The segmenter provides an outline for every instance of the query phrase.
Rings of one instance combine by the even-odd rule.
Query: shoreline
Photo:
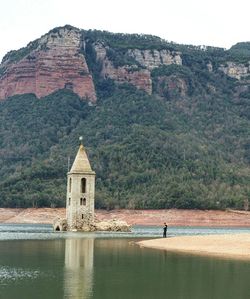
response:
[[[167,238],[155,239],[136,242],[141,248],[148,248],[167,251],[168,252],[183,254],[195,255],[211,257],[215,257],[227,259],[234,259],[241,260],[250,261],[250,233],[243,233],[239,234],[210,235],[194,236],[186,236]]]
[[[165,221],[169,227],[174,226],[220,227],[250,227],[250,211],[245,211],[229,210],[225,211],[211,210],[179,210],[175,209],[157,210],[136,210],[121,209],[117,210],[113,210],[109,211],[105,210],[95,210],[96,217],[100,221],[115,219],[126,221],[129,225],[162,226]],[[65,218],[66,212],[66,208],[0,208],[0,223],[9,223],[52,224],[55,218]]]
[[[169,227],[229,227],[244,227],[249,228],[249,233],[218,235],[211,235],[185,236],[147,240],[136,243],[141,247],[162,250],[169,252],[173,252],[181,254],[191,254],[196,255],[238,259],[250,261],[250,211],[240,211],[230,210],[226,211],[202,210],[178,210],[174,209],[164,210],[125,210],[114,210],[110,211],[102,210],[95,210],[96,218],[100,221],[115,219],[126,221],[130,225],[154,226],[163,227],[163,223],[166,221]],[[65,218],[66,208],[32,208],[22,209],[0,208],[0,223],[13,224],[52,224],[55,218]]]

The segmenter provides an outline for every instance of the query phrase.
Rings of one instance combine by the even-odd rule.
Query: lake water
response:
[[[169,253],[164,251],[141,248],[134,244],[136,240],[161,236],[162,229],[154,227],[134,227],[132,234],[116,233],[54,233],[49,225],[0,225],[0,299],[65,299],[70,298],[81,299],[211,299],[250,299],[250,262]],[[229,233],[250,232],[250,229],[204,228],[174,228],[169,228],[169,236],[219,233]]]

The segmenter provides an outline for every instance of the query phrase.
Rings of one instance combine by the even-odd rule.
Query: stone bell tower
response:
[[[81,143],[73,164],[70,171],[67,175],[67,191],[66,210],[67,226],[67,230],[71,231],[78,230],[88,230],[90,226],[94,221],[94,204],[95,182],[95,172],[91,168],[85,149],[82,143]],[[78,138],[82,141],[82,137]]]

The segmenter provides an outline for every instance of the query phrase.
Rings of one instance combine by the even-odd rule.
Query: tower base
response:
[[[54,231],[75,231],[86,232],[103,231],[124,232],[131,232],[131,226],[127,224],[127,222],[121,220],[113,219],[106,221],[95,221],[87,223],[82,223],[82,225],[75,226],[71,226],[68,224],[66,219],[62,219],[58,218],[54,221],[53,225]]]

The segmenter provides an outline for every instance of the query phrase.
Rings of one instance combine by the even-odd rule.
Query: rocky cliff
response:
[[[196,82],[213,77],[215,81],[207,83],[206,89],[214,93],[216,89],[213,83],[224,76],[237,80],[241,85],[242,82],[248,86],[250,75],[250,51],[247,44],[238,44],[228,51],[219,48],[186,46],[170,43],[153,36],[138,35],[115,34],[99,31],[84,31],[68,25],[52,30],[40,38],[28,44],[25,48],[7,53],[0,66],[0,100],[19,94],[32,93],[41,98],[58,90],[66,88],[72,90],[82,98],[90,102],[95,103],[97,99],[96,84],[109,79],[116,83],[128,83],[133,85],[137,88],[143,90],[150,95],[154,92],[164,97],[182,98],[191,93],[191,89],[199,90],[198,84],[192,86],[192,81],[197,74]]]
[[[13,51],[6,55],[1,65],[0,90],[0,99],[5,99],[16,94],[33,93],[39,98],[43,97],[59,89],[67,88],[71,89],[81,97],[86,98],[93,102],[96,102],[96,95],[92,77],[90,73],[84,56],[81,52],[82,43],[80,30],[74,29],[70,27],[65,27],[49,33],[45,35],[38,40],[28,45],[25,51]]]
[[[28,44],[28,46],[17,51],[11,51],[5,56],[0,67],[0,99],[4,99],[17,94],[33,93],[39,98],[43,97],[59,89],[67,88],[72,90],[82,98],[94,102],[96,101],[96,94],[93,77],[90,72],[86,56],[86,42],[87,38],[85,32],[76,28],[69,26],[54,29],[39,39]],[[127,48],[124,53],[118,55],[125,57],[129,63],[125,61],[117,65],[110,55],[110,51],[116,52],[118,49],[112,49],[107,43],[96,40],[91,45],[96,57],[94,63],[99,63],[101,67],[99,75],[104,79],[111,79],[118,83],[129,83],[135,86],[139,89],[145,90],[148,94],[152,94],[152,84],[151,71],[155,68],[166,65],[174,64],[181,65],[182,63],[181,53],[177,51],[172,51],[165,49],[159,50],[155,49],[151,50],[147,49]]]
[[[249,80],[250,74],[250,61],[244,64],[240,63],[236,63],[231,61],[229,61],[225,64],[220,66],[219,69],[225,73],[227,75],[232,78],[234,78],[238,80],[245,79],[248,77]]]
[[[94,44],[94,48],[96,55],[97,62],[101,63],[101,76],[105,79],[109,78],[114,80],[118,83],[130,83],[134,85],[139,89],[143,89],[150,94],[152,93],[152,82],[149,70],[145,69],[141,69],[136,65],[127,65],[119,66],[115,67],[112,61],[108,58],[107,54],[107,50],[104,45],[100,43]]]
[[[114,80],[118,83],[130,83],[134,85],[139,89],[145,90],[148,94],[152,94],[152,84],[151,71],[156,68],[173,64],[182,65],[181,53],[180,52],[165,50],[166,49],[160,50],[152,50],[144,49],[146,50],[136,49],[128,49],[121,54],[131,63],[122,65],[115,67],[113,62],[109,57],[108,52],[110,49],[101,43],[96,43],[94,47],[96,54],[97,59],[101,64],[101,74],[103,78],[109,78]]]

